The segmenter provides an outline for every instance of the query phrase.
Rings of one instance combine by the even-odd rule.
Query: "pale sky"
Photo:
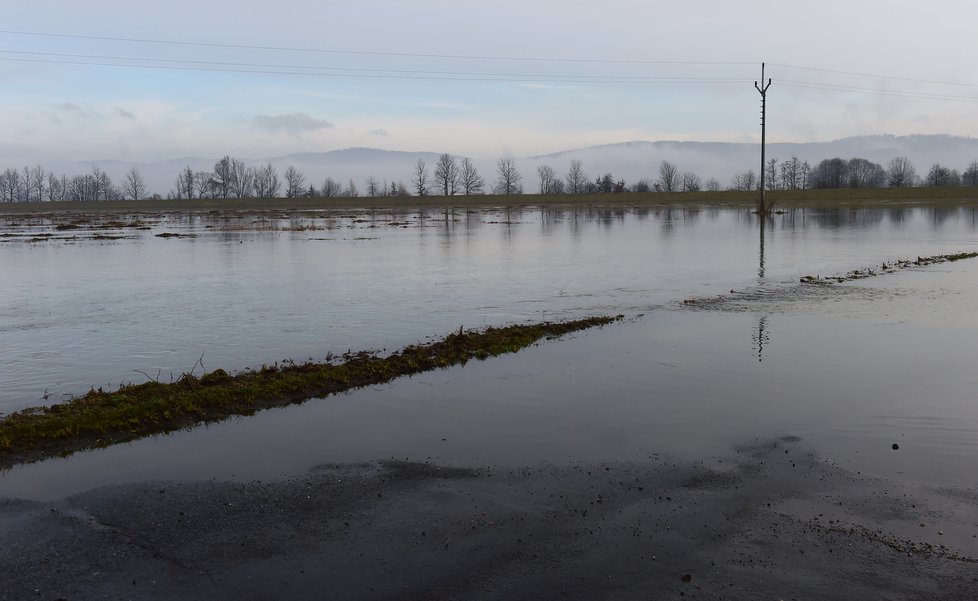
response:
[[[480,157],[541,154],[586,146],[638,140],[759,141],[759,95],[753,86],[764,60],[773,83],[768,94],[768,140],[779,142],[823,141],[854,135],[936,133],[978,136],[978,72],[971,66],[978,53],[978,4],[971,1],[823,0],[818,2],[699,0],[676,2],[605,0],[601,3],[560,0],[469,2],[461,0],[255,1],[172,0],[168,2],[35,0],[5,3],[0,36],[0,167],[44,160],[116,159],[134,162],[229,154],[247,159],[364,146],[396,150],[444,152]]]

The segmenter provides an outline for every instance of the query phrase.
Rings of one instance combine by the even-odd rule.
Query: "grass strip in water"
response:
[[[458,331],[436,341],[409,346],[385,357],[367,351],[345,354],[340,361],[266,366],[232,375],[221,369],[198,376],[186,374],[170,384],[154,381],[128,385],[109,391],[98,389],[60,404],[26,409],[0,417],[0,468],[132,440],[146,436],[188,428],[201,423],[218,421],[232,416],[249,415],[261,409],[286,405],[370,385],[385,383],[398,378],[521,350],[544,338],[555,338],[572,332],[609,324],[623,318],[619,317],[590,317],[577,320],[493,327],[480,331]]]
[[[807,275],[800,278],[800,282],[808,284],[841,283],[849,281],[868,278],[908,268],[933,265],[947,262],[951,262],[978,257],[978,252],[959,252],[961,253],[939,255],[924,257],[919,257],[915,260],[900,260],[889,264],[885,263],[876,268],[866,268],[852,271],[844,275],[831,276],[827,277]]]
[[[928,266],[978,257],[978,252],[960,252],[953,254],[946,254],[898,260],[890,263],[883,263],[875,267],[870,267],[854,270],[842,275],[823,276],[819,275],[804,275],[799,280],[801,289],[807,286],[829,287],[836,284],[894,273],[900,270]],[[735,304],[741,306],[745,303],[771,300],[761,286],[740,291],[730,290],[730,295],[724,294],[712,297],[694,297],[683,300],[682,305],[693,309],[712,310],[730,307]]]

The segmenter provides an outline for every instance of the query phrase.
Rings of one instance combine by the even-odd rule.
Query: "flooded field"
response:
[[[976,486],[970,460],[978,449],[978,376],[971,367],[978,344],[978,259],[903,269],[877,277],[826,286],[798,283],[803,276],[828,276],[930,255],[978,250],[978,233],[973,209],[797,210],[761,222],[747,211],[686,209],[526,209],[472,212],[220,213],[189,215],[6,217],[0,236],[3,293],[0,297],[0,411],[7,412],[122,382],[176,378],[202,360],[207,369],[243,369],[288,358],[302,360],[353,349],[393,349],[458,329],[527,321],[622,313],[626,322],[504,357],[223,423],[10,471],[0,481],[9,493],[46,499],[104,483],[157,478],[269,478],[304,470],[323,461],[354,462],[389,457],[467,465],[525,465],[542,462],[641,460],[665,452],[717,458],[742,441],[781,436],[801,437],[829,459],[853,470],[944,485]]]

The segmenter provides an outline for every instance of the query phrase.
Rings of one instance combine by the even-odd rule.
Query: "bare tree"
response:
[[[915,185],[917,179],[917,175],[912,163],[908,158],[903,156],[894,158],[888,163],[887,176],[887,186],[896,188],[903,187],[911,187]]]
[[[347,197],[354,198],[361,196],[355,183],[352,178],[348,182],[348,186],[343,195]]]
[[[69,200],[67,196],[69,189],[69,180],[65,174],[62,174],[60,178],[60,195],[59,200],[64,201]]]
[[[882,166],[876,163],[860,158],[852,158],[848,163],[847,168],[847,172],[849,180],[848,186],[851,188],[875,188],[882,187],[886,181],[886,173]]]
[[[109,200],[116,195],[110,178],[107,173],[103,171],[100,167],[94,165],[92,173],[92,184],[93,182],[92,197],[93,200]]]
[[[455,158],[449,154],[443,153],[439,158],[436,164],[434,175],[435,181],[442,190],[444,196],[456,195],[459,185],[459,169]]]
[[[16,202],[20,201],[21,183],[20,173],[15,169],[7,168],[0,177],[2,180],[2,189],[0,193],[4,202]]]
[[[428,175],[425,162],[423,159],[418,159],[416,164],[412,181],[417,196],[422,197],[427,196],[429,192],[428,187]]]
[[[647,179],[640,179],[640,180],[631,186],[631,191],[637,193],[647,193],[652,191],[652,183]]]
[[[570,166],[568,173],[566,177],[567,191],[571,194],[579,194],[584,193],[588,182],[588,178],[583,168],[582,160],[572,160]]]
[[[342,188],[341,184],[330,177],[327,177],[321,188],[321,196],[325,198],[332,198],[340,196],[342,193]]]
[[[792,156],[789,160],[782,161],[780,166],[781,182],[781,188],[787,190],[796,190],[801,188],[801,162],[796,156]]]
[[[537,172],[540,179],[540,195],[548,195],[553,193],[553,183],[556,178],[553,168],[545,164],[537,167]]]
[[[254,180],[256,172],[254,168],[246,166],[244,162],[236,159],[231,159],[231,192],[234,197],[239,198],[250,198],[254,192]]]
[[[145,196],[147,190],[144,179],[136,167],[132,167],[126,174],[122,184],[122,192],[124,197],[133,200],[139,200]]]
[[[777,166],[779,161],[775,158],[767,159],[765,166],[765,185],[767,190],[778,190],[779,187],[777,175],[778,170]]]
[[[39,202],[43,201],[46,184],[46,180],[47,176],[46,172],[40,164],[38,164],[29,169],[31,182],[28,192],[28,200]],[[29,170],[25,166],[25,171]]]
[[[956,170],[950,169],[936,162],[931,168],[925,180],[925,184],[929,187],[957,187],[960,183],[960,176]]]
[[[965,186],[978,186],[978,161],[972,161],[962,175],[961,178],[961,184]]]
[[[22,175],[19,179],[20,188],[18,191],[18,199],[28,202],[36,202],[43,201],[45,187],[46,173],[41,164],[34,167],[24,166]]]
[[[676,192],[680,184],[678,170],[675,165],[667,161],[661,161],[659,168],[659,176],[657,182],[660,190],[664,192]]]
[[[804,161],[800,168],[800,189],[804,190],[812,188],[812,183],[811,174],[812,170],[808,162]]]
[[[179,175],[177,175],[177,179],[173,181],[173,186],[170,191],[166,193],[166,200],[180,200],[183,196],[183,184],[181,180]]]
[[[273,198],[279,195],[281,184],[277,172],[270,162],[263,167],[255,169],[253,185],[255,195],[259,198]]]
[[[67,196],[70,201],[83,201],[92,199],[93,177],[90,175],[76,175],[69,180],[69,183]]]
[[[194,172],[194,188],[197,198],[214,198],[213,174],[205,171]]]
[[[213,186],[218,196],[223,199],[227,199],[231,194],[233,188],[234,172],[233,159],[228,155],[226,155],[214,165],[213,180]]]
[[[31,195],[34,184],[31,168],[24,166],[20,181],[21,183],[21,188],[18,192],[19,199],[25,202],[29,202],[31,199]]]
[[[409,197],[410,193],[407,187],[403,181],[398,181],[396,184],[396,196],[401,197]],[[395,185],[392,181],[392,187],[394,187]]]
[[[685,192],[695,192],[701,190],[701,180],[699,176],[691,172],[684,172],[681,177],[681,189]]]
[[[376,179],[372,177],[368,177],[366,184],[366,191],[368,196],[372,198],[378,196],[380,191],[379,184]]]
[[[46,188],[49,202],[57,202],[61,200],[64,192],[62,184],[62,179],[56,176],[53,172],[49,172],[47,176],[47,183]]]
[[[459,177],[462,190],[464,195],[472,195],[483,194],[485,185],[485,181],[479,174],[475,166],[469,158],[463,158],[459,170]]]
[[[522,194],[523,191],[521,183],[522,177],[518,171],[514,159],[509,157],[498,159],[497,166],[497,181],[494,192],[498,194],[511,195],[515,195]]]
[[[706,182],[704,187],[706,191],[713,192],[717,192],[721,190],[721,185],[718,180],[714,178],[709,178]]]
[[[177,178],[176,184],[178,197],[189,199],[193,199],[196,187],[194,181],[194,172],[190,166],[186,166],[180,173]]]
[[[848,180],[848,161],[837,157],[832,159],[824,159],[818,163],[812,172],[812,187],[819,189],[838,189],[846,187]]]
[[[736,174],[733,178],[731,187],[735,190],[746,191],[754,191],[758,189],[758,182],[756,174],[753,170],[749,170],[740,174]]]
[[[296,198],[302,195],[305,181],[305,177],[303,173],[291,165],[285,170],[286,198]]]

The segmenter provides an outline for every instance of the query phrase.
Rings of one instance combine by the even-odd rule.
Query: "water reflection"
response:
[[[765,216],[759,216],[758,220],[759,222],[759,245],[758,268],[758,279],[763,280],[765,276],[765,241],[766,237],[765,234],[768,218]]]
[[[770,341],[770,333],[768,329],[767,323],[769,315],[761,315],[756,318],[755,325],[752,335],[753,349],[756,353],[758,362],[763,362],[765,347],[769,345]]]
[[[756,352],[759,363],[763,361],[765,349],[765,345],[768,345],[770,341],[770,333],[767,327],[767,321],[769,316],[765,314],[757,317],[756,324],[752,335],[753,347]],[[765,256],[767,224],[771,217],[762,215],[758,217],[759,244],[758,245],[758,279],[762,284],[765,277],[765,273],[766,257]]]
[[[0,343],[5,360],[0,367],[0,412],[36,403],[46,389],[53,395],[82,393],[90,387],[132,379],[135,370],[180,374],[204,352],[210,368],[234,369],[361,348],[395,348],[455,329],[548,317],[554,319],[613,313],[637,314],[687,298],[716,295],[762,283],[796,281],[800,275],[837,273],[891,259],[972,250],[976,226],[974,209],[797,210],[759,221],[748,211],[690,207],[587,206],[563,207],[513,207],[482,211],[394,209],[172,213],[125,216],[122,220],[143,220],[149,230],[81,228],[61,233],[52,217],[7,217],[0,227]],[[88,242],[93,231],[128,235],[122,242]],[[165,233],[193,234],[193,238],[156,238]],[[26,239],[50,233],[48,241],[26,243]]]

